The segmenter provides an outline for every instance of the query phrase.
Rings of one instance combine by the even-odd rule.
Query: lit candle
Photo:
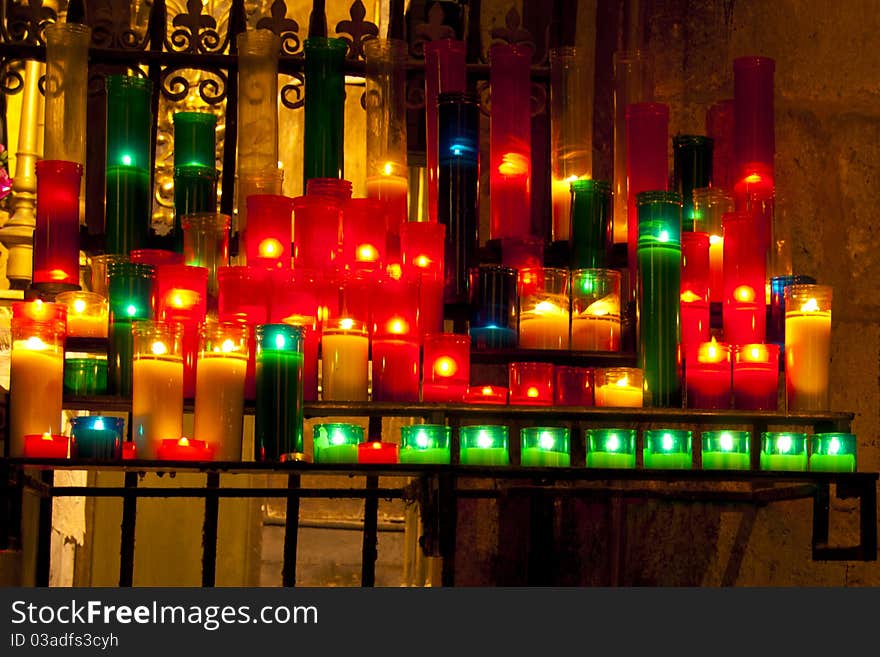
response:
[[[344,265],[351,270],[382,270],[386,259],[385,230],[377,231],[374,227],[375,218],[382,216],[385,204],[375,199],[361,198],[352,198],[342,206],[342,252]]]
[[[491,219],[490,226],[490,239],[527,236],[531,234],[530,215],[530,193],[531,163],[528,153],[508,152],[500,155],[500,161],[493,171],[490,180]],[[490,158],[495,162],[497,156]]]
[[[643,376],[641,370],[634,368],[608,368],[594,371],[595,382],[594,393],[596,406],[607,407],[643,407]]]
[[[374,304],[372,311],[373,325],[372,334],[374,338],[383,338],[414,341],[418,340],[419,334],[418,324],[420,319],[418,309],[419,286],[417,278],[403,276],[399,278],[387,277],[376,280],[375,296],[382,302]]]
[[[246,247],[248,264],[271,268],[290,268],[293,256],[291,252],[294,200],[283,195],[265,194],[257,194],[247,197],[247,232]]]
[[[137,458],[137,453],[136,446],[134,442],[123,442],[122,447],[122,460],[133,460]]]
[[[788,411],[827,411],[829,404],[828,396],[831,337],[831,302],[832,292],[830,287],[818,285],[793,285],[786,288],[785,339],[785,368]]]
[[[854,433],[817,433],[811,438],[811,453],[809,459],[809,467],[811,471],[836,472],[855,472],[857,464],[857,439]]]
[[[219,461],[236,461],[242,459],[242,430],[245,380],[248,358],[248,330],[246,326],[238,323],[204,325],[201,334],[201,342],[198,360],[194,416],[194,435],[212,447]]]
[[[587,467],[600,468],[634,469],[636,464],[636,429],[623,429],[611,428],[609,429],[592,429],[588,431],[588,450],[586,460]]]
[[[56,296],[56,302],[63,304],[67,307],[67,335],[71,337],[108,337],[109,304],[105,297],[96,293],[81,291],[62,292]]]
[[[748,410],[777,410],[778,401],[779,359],[779,345],[747,344],[739,346],[735,351],[733,361],[733,386],[734,408]]]
[[[401,444],[399,459],[401,463],[415,463],[446,464],[450,463],[451,428],[444,425],[419,424],[401,427]]]
[[[734,211],[734,201],[732,195],[727,191],[718,186],[703,188],[698,188],[693,190],[694,212],[694,222],[697,230],[709,233],[709,266],[710,270],[709,285],[709,297],[711,302],[723,302],[723,254],[724,244],[722,222],[724,214]],[[717,155],[719,145],[717,141],[715,145]]]
[[[762,437],[762,448],[760,456],[760,470],[781,471],[806,471],[808,464],[807,439],[806,433],[792,432],[763,432]]]
[[[621,275],[619,271],[603,269],[581,269],[572,273],[572,285],[571,348],[575,350],[594,351],[618,351],[620,346],[620,293]]]
[[[410,340],[384,339],[372,339],[372,400],[377,401],[400,402],[415,402],[419,400],[420,365],[420,348],[418,343]]]
[[[687,232],[682,234],[681,307],[681,341],[683,352],[709,340],[710,317],[709,298],[710,265],[709,254],[709,234],[700,232]]]
[[[578,179],[578,176],[573,175],[563,179],[551,178],[551,197],[553,224],[553,237],[554,241],[565,241],[569,240],[571,223],[570,219],[572,194],[571,189],[571,183]]]
[[[256,327],[256,397],[254,442],[254,456],[256,460],[297,460],[304,451],[303,438],[303,396],[302,392],[303,344],[302,328],[285,324],[267,324]]]
[[[358,444],[363,442],[364,432],[363,428],[359,425],[340,423],[316,424],[313,433],[314,459],[316,463],[358,463]]]
[[[554,400],[554,366],[549,363],[509,363],[509,380],[510,404],[533,405],[552,405]]]
[[[64,459],[68,458],[69,452],[69,437],[62,435],[54,435],[48,432],[43,434],[26,434],[24,437],[24,456],[27,458],[47,458]]]
[[[481,386],[469,386],[465,396],[465,401],[469,403],[484,404],[499,404],[503,405],[508,403],[509,391],[507,387],[488,385]]]
[[[395,443],[391,443],[376,441],[361,442],[358,446],[358,463],[389,464],[398,463],[398,445]]]
[[[686,360],[686,384],[687,404],[689,408],[719,409],[730,407],[731,387],[731,373],[730,350],[727,344],[715,342],[714,338],[709,342],[705,342],[690,350]]]
[[[391,235],[398,235],[400,227],[408,218],[408,182],[406,177],[402,175],[395,175],[396,166],[392,163],[386,163],[381,175],[369,176],[366,181],[366,194],[368,198],[377,199],[385,203],[385,228]]]
[[[157,458],[159,447],[164,439],[178,440],[182,433],[183,401],[183,360],[181,355],[180,332],[172,325],[147,321],[138,321],[133,324],[134,342],[134,357],[132,379],[132,433],[140,458]]]
[[[369,340],[364,324],[350,318],[329,321],[323,330],[321,347],[322,353],[322,399],[338,401],[367,401],[368,397]]]
[[[461,427],[459,431],[460,443],[460,464],[465,465],[509,465],[508,440],[508,427],[497,425],[475,425]]]
[[[201,440],[191,439],[184,437],[177,439],[162,439],[161,444],[157,448],[157,454],[156,458],[160,460],[179,461],[208,461],[213,460],[214,451],[212,447]]]
[[[650,469],[690,469],[692,465],[692,432],[685,430],[658,429],[644,431],[645,444],[643,455],[644,467]]]
[[[568,270],[548,268],[528,269],[519,270],[519,294],[520,298],[519,333],[519,344],[520,348],[543,349],[568,349],[570,324],[569,274]]]
[[[746,431],[724,430],[704,431],[701,436],[702,444],[702,469],[707,470],[750,470],[750,433]]]
[[[121,450],[124,437],[123,432],[125,423],[124,418],[96,416],[84,416],[71,418],[71,453],[76,458],[84,459],[117,460],[121,457]]]
[[[424,339],[422,400],[438,402],[461,402],[466,394],[470,379],[470,336],[448,333],[426,335]]]
[[[757,216],[746,212],[726,213],[723,218],[724,244],[724,275],[723,329],[725,341],[733,345],[764,342],[766,330],[766,294],[765,290],[766,266],[765,244],[760,240],[760,228]]]
[[[570,463],[570,447],[569,429],[560,427],[526,427],[521,430],[521,465],[527,467],[568,467]]]

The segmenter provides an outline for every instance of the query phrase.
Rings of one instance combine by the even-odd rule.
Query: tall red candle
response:
[[[778,406],[778,390],[780,347],[775,344],[745,344],[736,348],[733,357],[733,386],[734,408],[746,410],[763,410],[776,411]]]
[[[256,349],[255,326],[267,323],[269,274],[267,270],[251,266],[230,266],[218,268],[218,277],[219,294],[218,303],[219,307],[218,318],[220,322],[239,322],[247,325],[249,329],[248,347],[249,355],[245,383],[245,399],[254,400],[256,395],[255,376],[255,365]]]
[[[465,396],[470,382],[470,336],[448,333],[426,335],[424,339],[422,401],[430,402],[462,402]]]
[[[729,408],[731,399],[731,371],[730,350],[729,345],[712,340],[690,348],[686,356],[686,386],[687,404],[688,408],[719,409]]]
[[[372,309],[373,327],[373,335],[375,339],[404,339],[420,343],[418,303],[419,287],[418,280],[405,276],[398,279],[390,277],[385,277],[378,281],[376,288],[377,300]]]
[[[552,405],[554,401],[554,366],[550,363],[521,362],[509,364],[509,400],[511,404],[526,405]]]
[[[344,204],[342,211],[342,265],[349,270],[382,271],[386,260],[386,240],[385,231],[377,228],[377,218],[382,217],[384,212],[382,200],[368,198],[353,198]],[[332,240],[332,226],[328,225],[323,227],[327,234],[322,238]],[[331,250],[327,248],[325,256],[319,256],[326,262],[331,256]]]
[[[709,340],[710,318],[709,295],[710,267],[710,240],[708,232],[684,232],[682,236],[681,310],[681,342],[683,351],[687,353],[688,347],[698,345]]]
[[[554,370],[555,374],[555,405],[560,406],[594,406],[593,369],[589,368],[557,365]]]
[[[402,275],[419,281],[418,305],[419,315],[419,325],[422,335],[443,330],[444,281],[444,257],[446,228],[445,224],[426,222],[407,222],[401,226],[400,237],[401,241]]]
[[[419,344],[413,340],[380,338],[374,338],[371,343],[372,361],[372,399],[376,401],[399,402],[415,402],[419,400],[419,372],[420,350]]]
[[[161,321],[181,323],[182,331],[182,353],[184,365],[184,397],[191,400],[195,395],[196,371],[199,340],[199,328],[206,316],[208,269],[203,267],[180,265],[161,265],[157,272],[156,314]]]
[[[337,267],[340,256],[342,233],[342,209],[351,199],[351,182],[343,180],[314,179],[309,181],[306,195],[294,199],[294,241],[296,246],[294,256],[294,267],[314,270],[323,272]]]
[[[292,260],[292,214],[294,207],[294,200],[286,196],[269,194],[258,194],[247,197],[247,212],[248,218],[246,248],[247,260],[250,265],[271,268],[290,268]]]
[[[735,154],[737,169],[737,175],[740,179],[747,174],[746,167],[749,163],[761,163],[772,168],[775,154],[774,76],[775,62],[772,58],[756,56],[748,56],[735,59],[733,63],[734,76],[735,128]]]
[[[761,242],[756,237],[757,218],[753,214],[736,212],[723,215],[723,272],[724,284],[723,321],[724,341],[733,345],[764,342],[766,329],[766,299],[765,282],[766,262],[764,252],[755,246]]]
[[[775,205],[775,195],[773,166],[758,162],[754,162],[743,165],[744,172],[734,186],[735,211],[753,215],[756,220],[754,231],[754,249],[761,252],[765,259],[772,244],[772,240]]]
[[[33,237],[33,283],[62,284],[71,289],[79,287],[79,195],[83,166],[77,163],[58,160],[43,160],[36,163],[37,193],[35,227]]]
[[[718,102],[709,107],[706,114],[706,133],[713,141],[713,186],[728,190],[732,189],[736,178],[734,158],[735,104],[734,99],[726,99]]]

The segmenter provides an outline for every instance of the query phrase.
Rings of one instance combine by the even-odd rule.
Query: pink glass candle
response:
[[[736,348],[733,355],[733,386],[734,408],[746,410],[759,410],[776,411],[778,406],[779,359],[780,355],[779,344],[745,344]]]
[[[730,407],[731,390],[731,371],[730,350],[728,345],[713,340],[691,348],[686,357],[686,384],[687,404],[688,408],[722,409]]]
[[[727,213],[723,219],[724,245],[724,276],[723,329],[725,342],[734,345],[764,342],[766,327],[766,299],[765,280],[766,264],[764,252],[757,247],[761,242],[757,235],[758,223],[755,216],[748,213]]]
[[[510,395],[509,400],[511,404],[526,405],[552,405],[554,401],[554,365],[549,363],[522,362],[524,363],[510,363],[509,368],[509,387]]]
[[[555,405],[560,406],[593,406],[594,402],[593,383],[593,368],[587,368],[556,365],[555,370]]]
[[[469,386],[465,399],[466,403],[481,404],[485,404],[504,405],[508,403],[509,392],[508,388],[501,386],[485,385],[479,386]]]
[[[428,402],[461,402],[465,397],[470,381],[470,336],[442,332],[442,334],[427,334],[424,339],[422,400]]]
[[[530,45],[497,43],[489,48],[490,72],[490,84],[493,110],[490,122],[490,239],[531,236],[531,65],[534,50]]]
[[[374,338],[371,345],[372,357],[372,399],[376,401],[397,402],[415,402],[419,400],[419,366],[420,348],[417,342],[405,339]]]
[[[709,296],[710,262],[710,240],[708,232],[684,232],[682,236],[681,312],[681,347],[686,351],[689,346],[696,346],[709,340],[710,319]]]

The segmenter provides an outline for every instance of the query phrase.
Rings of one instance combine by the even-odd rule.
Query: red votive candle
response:
[[[514,237],[501,240],[501,256],[503,265],[517,270],[541,268],[544,266],[544,241],[538,238],[526,237]]]
[[[358,463],[389,464],[394,464],[398,463],[398,458],[399,446],[395,443],[390,443],[375,441],[369,441],[358,444]]]
[[[481,386],[469,386],[465,398],[466,403],[504,405],[508,403],[509,391],[507,387],[488,385]]]
[[[372,357],[372,399],[376,401],[399,402],[417,402],[419,398],[419,372],[420,350],[419,344],[413,340],[381,338],[374,338],[371,345]]]
[[[379,280],[375,288],[376,302],[372,307],[373,330],[373,338],[378,339],[405,339],[418,343],[420,334],[418,324],[419,320],[418,305],[419,288],[418,280],[405,276],[398,279],[387,276]]]
[[[329,196],[308,194],[293,199],[294,217],[294,239],[296,247],[294,255],[294,267],[324,272],[336,266],[340,251],[340,235],[342,227],[342,210],[345,200]],[[384,237],[384,231],[379,231],[380,237]]]
[[[780,348],[775,344],[746,344],[735,348],[733,356],[733,386],[734,408],[746,410],[777,410]]]
[[[524,362],[520,363],[509,363],[509,403],[519,405],[553,405],[554,399],[554,366],[550,363]]]
[[[446,226],[440,223],[420,222],[407,222],[401,225],[400,233],[401,247],[402,275],[419,281],[418,301],[419,307],[419,324],[422,335],[442,331],[443,319],[444,261]]]
[[[269,194],[258,194],[247,197],[247,224],[246,255],[248,264],[268,268],[279,268],[290,269],[292,261],[291,244],[293,240],[292,229],[292,213],[294,209],[294,200],[286,196]]]
[[[28,434],[24,436],[24,449],[23,453],[25,458],[47,458],[64,459],[68,458],[69,452],[69,437],[62,435],[55,435],[48,433],[42,434]]]
[[[460,402],[464,400],[470,381],[470,336],[448,333],[426,335],[424,340],[422,400],[428,402]]]
[[[359,271],[361,272],[344,272],[337,278],[327,280],[320,293],[319,304],[321,322],[326,323],[326,318],[353,318],[364,323],[370,336],[373,332],[374,322],[373,311],[374,301],[380,298],[383,304],[387,302],[384,291],[380,294],[380,282],[385,280],[376,273]],[[414,315],[416,311],[416,296],[402,305],[412,306]],[[403,329],[400,325],[393,328]],[[412,330],[416,330],[414,324]]]
[[[589,368],[556,365],[555,370],[555,405],[560,406],[594,406],[593,378],[593,370]]]
[[[156,315],[163,321],[197,323],[204,321],[207,307],[207,284],[209,272],[206,267],[179,265],[162,265],[158,267],[156,282]]]
[[[690,346],[696,346],[709,340],[710,318],[709,293],[710,267],[710,247],[709,234],[704,232],[684,232],[682,236],[681,310],[681,340],[682,348],[685,354]]]
[[[180,461],[209,461],[213,459],[213,447],[207,444],[205,441],[183,437],[179,439],[163,439],[162,444],[158,447],[157,456],[159,460]]]
[[[376,220],[384,214],[383,202],[377,199],[367,198],[352,198],[342,206],[342,263],[348,270],[381,271],[386,261],[386,240],[385,231],[376,229]],[[326,263],[332,252],[328,248],[323,255],[317,254]],[[328,234],[325,239],[332,239],[330,226],[323,226]],[[297,220],[301,213],[297,210],[296,214]],[[309,262],[309,256],[305,256],[305,262]],[[295,225],[295,234],[300,234]],[[296,241],[298,251],[300,242]],[[302,211],[308,216],[308,210]]]
[[[63,284],[69,288],[79,288],[79,194],[83,168],[79,163],[57,160],[43,160],[36,163],[37,190],[35,227],[33,235],[33,283]]]
[[[686,384],[687,406],[691,408],[712,409],[724,409],[730,407],[731,395],[731,366],[729,345],[712,340],[691,348],[686,357]]]
[[[128,441],[122,443],[122,460],[133,460],[137,458],[136,446],[134,442]]]
[[[724,339],[728,344],[737,345],[764,342],[766,327],[766,291],[765,278],[766,266],[765,251],[756,247],[762,243],[757,234],[758,222],[755,216],[749,213],[735,212],[723,216],[723,276],[724,282],[723,325]]]
[[[317,316],[318,296],[317,273],[309,270],[271,270],[268,280],[271,292],[268,296],[268,323],[283,323],[286,317],[293,315]]]

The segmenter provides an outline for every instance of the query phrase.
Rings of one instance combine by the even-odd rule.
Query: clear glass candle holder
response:
[[[230,215],[218,213],[199,213],[182,216],[184,265],[203,267],[208,270],[208,281],[207,288],[209,312],[216,312],[217,308],[219,289],[217,274],[219,268],[229,265],[229,232],[231,221]]]
[[[526,349],[569,349],[570,313],[569,273],[568,269],[541,268],[519,270],[519,347]]]
[[[837,432],[833,433],[818,433],[813,435],[810,440],[809,470],[813,471],[834,472],[855,472],[857,468],[857,438],[855,434],[849,433]]]
[[[751,434],[747,431],[721,429],[723,430],[704,431],[701,435],[702,455],[702,470],[750,470],[750,454]]]
[[[787,400],[787,410],[792,411],[824,411],[829,409],[829,383],[831,352],[832,288],[824,285],[791,285],[785,290],[785,369]]]
[[[604,269],[580,269],[572,272],[571,349],[583,351],[618,351],[620,347],[621,317],[621,274],[618,270]]]
[[[520,462],[523,467],[570,467],[570,434],[569,429],[562,427],[525,427],[520,431],[521,447]]]
[[[450,463],[451,428],[445,425],[423,424],[401,426],[401,446],[399,457],[400,463],[415,463],[446,464]]]
[[[643,461],[645,469],[692,469],[692,432],[687,430],[657,429],[644,431],[645,446],[643,452]]]
[[[636,429],[606,428],[588,429],[587,439],[588,447],[586,458],[586,467],[599,468],[634,469],[636,465],[636,444],[637,434]]]
[[[460,456],[460,464],[465,465],[479,465],[498,466],[509,465],[508,436],[509,430],[507,426],[499,425],[472,425],[459,428]]]
[[[67,336],[72,337],[101,337],[105,338],[108,336],[109,304],[106,296],[86,291],[70,291],[58,294],[55,299],[56,303],[64,304],[67,308]]]
[[[329,320],[324,326],[321,343],[322,359],[322,399],[338,401],[368,401],[369,335],[364,322],[348,318]]]
[[[594,393],[596,407],[642,407],[644,383],[642,369],[621,367],[619,368],[602,368],[594,370]]]
[[[808,455],[807,434],[800,432],[764,432],[761,439],[762,443],[760,458],[760,469],[774,471],[806,471],[808,466]]]

